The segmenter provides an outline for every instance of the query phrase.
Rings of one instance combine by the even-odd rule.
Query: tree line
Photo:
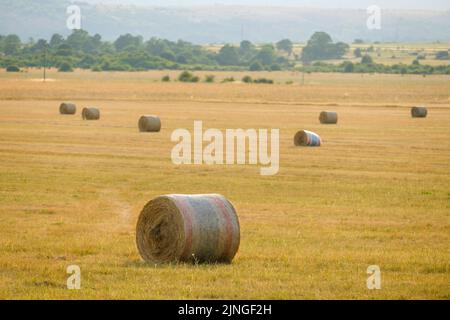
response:
[[[417,59],[412,65],[401,64],[390,66],[374,63],[369,55],[362,55],[361,49],[356,49],[353,55],[362,59],[360,63],[345,61],[339,65],[323,62],[330,59],[341,59],[348,53],[350,45],[340,42],[335,43],[326,32],[317,32],[313,34],[299,56],[294,51],[294,44],[288,39],[284,39],[274,44],[256,45],[246,40],[237,45],[224,45],[217,52],[182,40],[176,41],[154,38],[144,41],[143,37],[129,34],[122,35],[112,42],[102,40],[100,34],[91,35],[83,30],[74,30],[67,38],[55,33],[49,41],[41,39],[24,43],[17,35],[0,36],[0,66],[10,71],[18,71],[24,67],[48,67],[57,68],[61,71],[71,71],[75,68],[88,69],[95,71],[139,71],[159,69],[188,70],[241,70],[260,71],[297,70],[309,72],[320,72],[397,73],[450,74],[450,66],[422,66]],[[441,60],[448,58],[448,52],[443,52],[438,54]],[[302,66],[298,67],[300,61]]]
[[[209,69],[279,70],[292,68],[296,62],[291,58],[293,45],[291,41],[287,39],[281,41],[274,45],[257,46],[249,41],[242,41],[239,46],[225,45],[217,52],[205,49],[204,47],[180,40],[175,42],[163,39],[153,38],[145,42],[141,36],[134,36],[130,34],[121,35],[113,42],[103,41],[99,34],[91,35],[83,30],[75,30],[66,38],[58,34],[54,34],[49,41],[42,39],[25,43],[16,35],[0,36],[0,66],[5,68],[9,66],[26,67],[40,67],[45,66],[58,68],[63,71],[69,71],[74,68],[90,69],[96,71],[134,71],[158,69],[192,69],[196,70]]]

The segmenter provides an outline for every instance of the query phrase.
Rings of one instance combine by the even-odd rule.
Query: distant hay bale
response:
[[[62,103],[59,108],[60,114],[67,115],[72,115],[76,113],[76,105],[72,103]]]
[[[143,115],[145,116],[141,116],[139,120],[138,125],[140,132],[159,132],[161,129],[161,121],[159,117],[158,116],[150,115]]]
[[[240,230],[238,218],[234,207],[225,197],[215,194],[206,194],[204,195],[168,195],[160,196],[148,202],[141,212],[137,223],[136,236],[137,246],[140,254],[145,261],[152,263],[191,262],[215,262],[230,263],[238,251],[240,240]]]
[[[415,107],[411,108],[411,116],[414,118],[423,118],[427,117],[427,108],[425,107]]]
[[[322,124],[336,124],[338,121],[338,114],[335,112],[324,111],[320,113],[319,119]]]
[[[297,132],[295,136],[294,137],[294,142],[295,146],[321,146],[322,142],[320,136],[313,132],[306,130],[302,130],[298,132]]]
[[[83,120],[99,120],[100,118],[100,113],[99,109],[91,107],[86,107],[88,108],[83,108],[82,112],[82,116]]]

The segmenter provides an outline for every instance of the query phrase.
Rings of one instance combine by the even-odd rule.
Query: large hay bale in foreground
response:
[[[322,111],[320,114],[319,119],[322,124],[336,124],[338,121],[338,116],[336,112]]]
[[[82,116],[83,120],[99,120],[100,118],[100,113],[99,109],[92,107],[87,107],[82,109]]]
[[[411,116],[414,118],[423,118],[427,117],[427,108],[425,107],[415,107],[411,108]]]
[[[295,136],[294,137],[294,142],[295,146],[321,146],[322,142],[322,141],[319,135],[313,132],[306,130],[302,130],[298,132],[297,132]]]
[[[159,132],[161,129],[161,121],[159,117],[158,116],[150,115],[143,115],[145,116],[141,116],[139,120],[138,125],[140,132]]]
[[[240,241],[240,230],[238,218],[234,207],[225,197],[215,194],[206,194],[204,195],[167,195],[158,197],[147,203],[141,212],[137,223],[136,240],[138,249],[143,259],[148,262],[155,263],[184,262],[219,262],[230,263],[238,250]]]
[[[76,113],[76,105],[72,103],[62,103],[59,108],[60,114],[67,115],[72,115]]]

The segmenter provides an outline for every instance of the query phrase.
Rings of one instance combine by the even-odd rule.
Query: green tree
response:
[[[138,48],[142,46],[143,42],[143,38],[140,36],[134,36],[128,33],[129,34],[121,35],[114,43],[114,45],[117,51],[123,51],[125,48],[132,47]]]
[[[64,43],[64,39],[62,35],[58,34],[54,34],[51,38],[51,39],[49,44],[51,48],[55,48],[55,49],[59,47],[60,45]]]
[[[340,42],[334,44],[331,37],[327,33],[323,32],[317,32],[312,35],[307,44],[304,48],[302,54],[301,60],[305,63],[309,63],[314,60],[318,60],[335,59],[341,58],[347,52],[349,47],[347,44]]]
[[[269,66],[273,64],[276,58],[275,51],[272,45],[267,45],[263,47],[262,47],[260,51],[257,54],[255,58],[258,61],[262,64],[266,66]]]
[[[350,61],[345,61],[343,64],[343,69],[345,73],[350,73],[354,72],[354,64]]]
[[[258,61],[256,61],[252,63],[249,68],[251,72],[252,71],[260,71],[264,70],[264,68],[262,64]]]
[[[73,69],[72,65],[68,62],[64,62],[62,63],[61,63],[58,69],[59,72],[72,72],[73,70]]]
[[[9,35],[4,38],[3,43],[3,52],[7,55],[15,55],[20,52],[19,51],[21,48],[22,43],[21,42],[20,38],[16,35]]]
[[[371,56],[366,54],[366,55],[363,56],[361,60],[361,63],[364,64],[373,64],[373,60]]]
[[[360,48],[356,48],[354,51],[354,56],[358,58],[361,58],[362,56],[362,52]]]
[[[276,43],[276,45],[277,49],[281,51],[285,51],[289,56],[292,54],[293,50],[293,44],[291,40],[287,39],[284,39]]]
[[[217,61],[220,65],[229,66],[235,66],[239,65],[239,56],[237,52],[236,48],[230,45],[225,45],[225,46],[221,48],[217,57]]]
[[[254,49],[254,45],[249,41],[247,40],[245,40],[240,43],[240,51],[243,55],[251,53]]]
[[[83,30],[73,30],[72,34],[68,36],[66,43],[73,49],[77,51],[82,51],[83,47],[84,47],[86,42],[90,39],[89,33]]]

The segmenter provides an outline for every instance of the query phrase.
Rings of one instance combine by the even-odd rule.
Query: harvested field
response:
[[[326,74],[307,74],[303,86],[299,74],[287,72],[260,73],[216,73],[216,84],[162,83],[158,80],[167,73],[176,78],[177,72],[165,71],[134,73],[49,72],[50,82],[29,81],[40,77],[40,71],[10,75],[0,70],[0,299],[112,298],[117,299],[260,299],[344,298],[365,299],[450,299],[450,76],[417,76]],[[156,266],[142,261],[135,244],[135,228],[139,213],[148,200],[164,194],[222,194],[233,203],[239,216],[241,238],[239,250],[231,264],[177,264]],[[192,129],[194,120],[203,120],[203,128],[280,128],[280,172],[274,176],[260,176],[258,166],[219,166],[173,165],[169,156],[174,143],[170,141],[171,132],[178,128]],[[82,121],[81,116],[63,117],[56,110],[62,101],[72,101],[79,106],[97,106],[101,111],[100,121]],[[305,128],[318,133],[325,142],[321,148],[296,148],[292,141],[296,132]],[[135,125],[142,114],[157,114],[164,125],[158,134],[140,134]],[[82,290],[73,291],[66,289],[66,266],[79,264],[82,274]],[[233,83],[219,84],[220,79],[230,76],[240,79],[247,74],[274,79],[275,85]],[[366,288],[368,265],[380,265],[383,289],[371,291]],[[338,125],[324,126],[318,122],[318,114],[327,108],[339,113]],[[410,112],[413,105],[426,105],[429,112],[427,119],[412,119]]]

